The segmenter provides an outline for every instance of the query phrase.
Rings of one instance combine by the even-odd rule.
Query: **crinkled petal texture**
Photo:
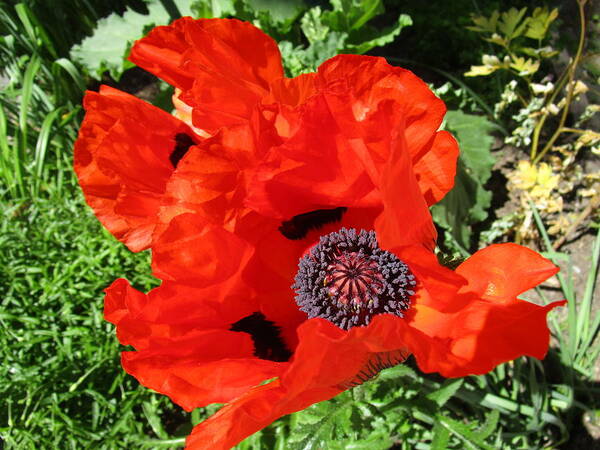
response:
[[[174,170],[179,158],[200,140],[187,125],[169,114],[132,96],[103,85],[99,93],[87,92],[84,101],[86,112],[75,146],[74,157],[74,167],[87,202],[105,227],[118,239],[123,242],[133,251],[143,250],[150,245],[157,218],[157,213],[168,180]]]
[[[242,281],[241,272],[253,249],[231,233],[190,218],[188,213],[174,220],[158,243],[156,259],[159,266],[171,258],[174,251],[178,252],[179,263],[189,265],[187,274],[177,277],[185,267],[167,263],[171,270],[165,277],[174,276],[178,278],[177,282],[166,281],[146,295],[132,288],[126,280],[118,279],[106,290],[105,318],[117,326],[117,335],[121,344],[134,346],[135,351],[122,352],[122,365],[126,371],[137,378],[142,384],[166,395],[187,410],[213,403],[230,401],[266,379],[281,375],[288,363],[257,358],[254,337],[240,329],[234,330],[234,324],[258,311],[259,306],[253,293]],[[182,248],[174,248],[173,241],[181,234],[187,236],[187,250],[182,254]],[[218,244],[221,251],[228,251],[232,258],[228,260],[216,256]],[[205,283],[208,277],[213,281],[209,284]]]
[[[352,55],[339,55],[323,63],[316,73],[274,83],[271,87],[271,94],[262,102],[279,104],[279,112],[275,122],[279,133],[286,138],[282,146],[272,149],[265,162],[256,170],[256,185],[247,202],[259,212],[276,217],[287,218],[334,203],[348,202],[345,206],[367,206],[381,201],[382,170],[395,151],[407,151],[420,192],[428,205],[438,202],[453,185],[458,153],[457,143],[449,133],[438,130],[445,113],[445,104],[434,95],[424,82],[409,71],[388,65],[383,58]]]
[[[406,315],[406,322],[412,331],[406,335],[406,345],[414,355],[419,366],[424,372],[438,372],[448,378],[487,373],[499,364],[525,355],[543,359],[548,349],[550,336],[546,321],[547,313],[557,306],[564,305],[565,301],[554,302],[545,306],[540,306],[517,298],[518,295],[534,287],[559,271],[556,266],[532,250],[513,244],[497,244],[478,251],[456,269],[455,275],[463,278],[465,282],[450,300],[440,302],[434,295],[416,302]]]
[[[368,326],[351,328],[347,333],[324,319],[309,319],[297,328],[299,343],[291,363],[277,380],[251,390],[224,407],[215,415],[196,426],[187,441],[188,448],[229,448],[283,415],[303,409],[313,403],[331,398],[347,387],[372,375],[382,368],[402,361],[409,352],[414,354],[418,364],[425,372],[437,372],[449,377],[486,373],[501,363],[526,355],[543,358],[549,346],[549,334],[546,322],[547,312],[565,302],[556,302],[546,306],[538,306],[515,297],[557,272],[557,267],[531,250],[512,244],[492,246],[475,254],[459,267],[455,273],[434,263],[433,256],[419,247],[406,247],[397,249],[420,281],[411,308],[404,319],[387,314],[376,316]]]
[[[274,40],[249,23],[233,19],[193,19],[185,17],[167,26],[157,27],[144,38],[136,42],[131,51],[130,60],[139,66],[153,73],[181,90],[179,98],[193,108],[192,119],[195,126],[212,134],[221,127],[242,123],[249,119],[255,106],[269,91],[269,83],[284,76],[280,53]]]

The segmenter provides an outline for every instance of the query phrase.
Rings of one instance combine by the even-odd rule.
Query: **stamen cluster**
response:
[[[368,231],[343,228],[339,231],[321,237],[320,242],[306,255],[301,259],[293,288],[296,292],[296,302],[301,310],[308,314],[309,318],[325,318],[345,330],[355,326],[368,325],[373,316],[387,312],[403,318],[402,311],[408,308],[416,281],[408,266],[393,254],[379,248],[374,231]]]

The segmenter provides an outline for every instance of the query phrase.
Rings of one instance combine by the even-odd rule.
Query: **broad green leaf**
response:
[[[491,193],[484,189],[484,184],[489,178],[495,161],[490,151],[493,140],[489,134],[493,126],[487,119],[481,116],[466,114],[460,111],[449,111],[446,116],[446,128],[452,132],[458,140],[460,151],[454,188],[437,204],[432,207],[432,215],[437,224],[445,228],[459,246],[466,250],[470,247],[471,225],[486,218],[491,199]]]
[[[279,42],[279,46],[287,73],[291,76],[296,76],[302,73],[313,71],[325,60],[338,54],[340,50],[340,46],[343,46],[347,37],[347,33],[330,32],[325,40],[315,42],[305,48],[300,46],[294,47],[292,43],[288,41]]]
[[[349,44],[345,47],[353,53],[362,54],[367,52],[375,47],[385,45],[391,42],[399,35],[403,28],[412,25],[412,21],[409,15],[401,14],[398,18],[397,22],[392,26],[379,30],[373,27],[365,26],[360,29],[360,32],[352,33],[349,37]],[[354,43],[358,41],[358,45]]]
[[[330,0],[333,10],[329,11],[324,11],[322,15],[322,21],[332,29],[336,31],[342,31],[349,32],[360,28],[374,17],[384,12],[384,8],[381,0]]]
[[[127,54],[133,42],[141,37],[151,28],[158,25],[167,25],[170,21],[170,16],[159,0],[151,0],[146,4],[149,14],[140,14],[128,8],[122,17],[114,13],[103,19],[99,20],[93,35],[85,39],[79,44],[74,46],[70,52],[71,58],[86,67],[89,73],[99,79],[107,69],[113,78],[118,79],[126,69],[132,67],[131,63],[126,60]],[[190,15],[191,11],[188,0],[174,0],[177,7],[182,15]]]
[[[247,5],[252,9],[256,11],[268,11],[272,19],[276,22],[285,22],[293,20],[306,8],[306,6],[303,0],[244,0]]]
[[[459,144],[461,157],[464,161],[469,173],[472,173],[480,182],[484,183],[489,179],[495,159],[490,152],[493,139],[490,133],[495,127],[495,125],[482,116],[464,113],[461,111],[448,111],[445,117],[446,123],[446,128],[452,132],[457,139]]]

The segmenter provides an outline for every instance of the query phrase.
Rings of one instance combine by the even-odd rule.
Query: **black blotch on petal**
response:
[[[347,207],[337,207],[339,208],[317,210],[297,215],[287,221],[282,222],[282,224],[278,229],[285,238],[292,240],[298,240],[304,238],[310,230],[317,230],[327,224],[340,221],[343,215],[347,211]]]
[[[232,331],[245,332],[251,335],[255,348],[254,354],[259,358],[279,362],[284,362],[289,360],[292,354],[283,341],[280,335],[280,328],[270,321],[265,318],[264,314],[256,312],[241,319],[233,324],[230,329]]]
[[[174,148],[169,157],[169,159],[174,168],[176,168],[179,162],[187,152],[191,146],[195,145],[194,140],[188,135],[184,133],[179,133],[175,135],[175,140],[176,144]]]

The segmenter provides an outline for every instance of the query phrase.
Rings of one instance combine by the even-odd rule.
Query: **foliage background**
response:
[[[2,222],[0,228],[0,436],[6,448],[179,448],[191,426],[218,409],[218,405],[186,414],[163,397],[140,386],[120,369],[118,344],[112,326],[102,320],[102,291],[115,277],[126,277],[144,291],[157,284],[149,272],[149,253],[131,254],[104,231],[84,202],[71,169],[72,147],[82,115],[80,104],[84,89],[97,89],[100,82],[115,85],[169,110],[169,88],[124,60],[131,43],[153,26],[166,23],[179,14],[222,17],[234,16],[254,22],[278,40],[289,76],[314,69],[321,61],[340,52],[373,54],[387,57],[391,63],[409,67],[430,82],[451,108],[445,125],[458,137],[462,150],[456,187],[433,212],[440,234],[441,257],[451,263],[486,244],[514,239],[514,224],[505,225],[496,212],[507,182],[497,169],[501,159],[510,173],[527,153],[523,148],[507,147],[503,142],[520,121],[493,116],[492,109],[511,77],[504,73],[469,80],[462,75],[490,50],[490,43],[464,28],[472,24],[470,15],[489,15],[496,10],[539,6],[524,0],[477,2],[466,0],[430,3],[370,0],[293,1],[255,0],[104,0],[11,1],[0,3],[0,157]],[[576,447],[592,448],[595,444],[599,397],[597,335],[600,319],[594,297],[600,248],[594,229],[598,217],[589,212],[576,230],[588,241],[586,266],[574,265],[570,252],[555,249],[556,238],[546,232],[548,218],[534,206],[527,210],[536,234],[529,242],[565,268],[550,288],[527,297],[542,302],[557,296],[570,299],[568,312],[551,320],[556,342],[545,362],[525,358],[500,366],[488,375],[452,380],[421,374],[412,362],[382,372],[378,379],[283,419],[242,443],[239,448],[458,449]],[[572,20],[577,1],[559,3],[559,18],[548,39],[563,52],[561,60],[544,63],[545,73],[557,74],[575,52],[579,24]],[[598,77],[593,57],[599,47],[597,6],[586,5],[586,20],[591,58],[584,61],[584,76]],[[586,168],[593,153],[577,153],[572,161]],[[586,101],[597,104],[599,93],[591,89]],[[582,114],[581,109],[570,112],[569,124]]]

